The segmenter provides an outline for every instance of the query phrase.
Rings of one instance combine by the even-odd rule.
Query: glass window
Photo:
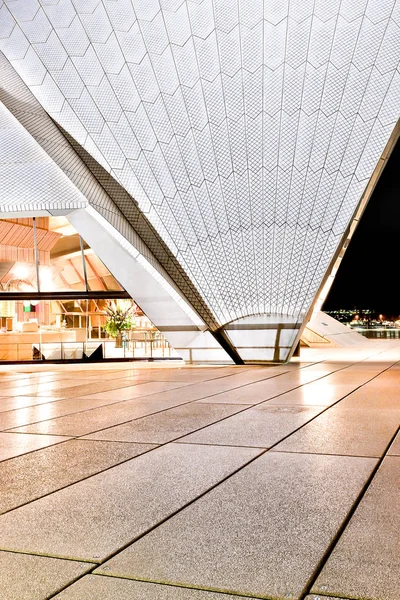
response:
[[[11,219],[9,220],[0,220],[0,292],[20,291],[22,292],[37,291],[36,266],[36,257],[34,239],[33,223],[32,219]]]
[[[61,360],[85,360],[95,353],[94,357],[106,359],[177,357],[176,353],[134,302],[129,299],[77,299],[70,298],[61,300],[24,300],[0,301],[0,361]]]
[[[41,217],[36,219],[36,245],[34,221],[32,218],[9,220],[0,220],[0,292],[19,291],[23,292],[36,291],[44,292],[69,291],[101,291],[124,290],[93,251],[82,239],[65,217]],[[39,275],[40,290],[37,285],[37,271]]]
[[[178,356],[132,299],[113,299],[113,292],[124,290],[93,251],[82,239],[65,217],[41,217],[0,221],[0,361],[39,360],[85,360],[89,358],[148,358]],[[83,299],[74,297],[74,292],[84,292],[87,297]],[[62,292],[64,299],[51,297],[52,292]],[[101,291],[106,299],[95,298]],[[18,299],[19,292],[24,293],[23,298]],[[9,293],[13,294],[12,299],[6,299]],[[39,276],[39,290],[37,284],[37,272]]]
[[[86,269],[89,290],[92,291],[121,290],[123,289],[117,281],[93,251],[89,248],[84,251],[85,255]]]

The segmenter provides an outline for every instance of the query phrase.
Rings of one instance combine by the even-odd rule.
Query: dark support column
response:
[[[300,341],[299,341],[292,355],[294,357],[300,357]]]
[[[215,331],[210,331],[214,337],[220,345],[227,353],[234,362],[235,364],[239,365],[243,365],[245,364],[237,352],[234,348],[229,340],[228,336],[226,334],[223,330],[219,330]]]

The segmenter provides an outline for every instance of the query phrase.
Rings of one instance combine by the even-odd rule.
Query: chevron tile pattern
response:
[[[41,211],[46,210],[50,214],[57,214],[58,211],[67,209],[71,210],[85,207],[88,203],[84,195],[79,192],[69,179],[36,142],[0,100],[0,183],[1,187],[0,208],[7,207],[8,212],[18,211],[22,204],[27,211]],[[6,228],[7,224],[2,223]]]
[[[224,324],[247,315],[268,313],[289,315],[300,322],[309,308],[399,116],[400,82],[400,1],[387,0],[187,0],[0,0],[0,49],[51,117],[137,201],[138,206],[193,284],[218,323]]]

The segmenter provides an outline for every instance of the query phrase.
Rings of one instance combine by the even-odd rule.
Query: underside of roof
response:
[[[0,0],[0,50],[4,53],[0,98],[96,209],[143,254],[156,271],[179,293],[210,331],[224,335],[224,340],[244,360],[257,360],[255,347],[272,349],[258,352],[260,360],[286,360],[290,355],[360,203],[364,191],[400,116],[400,2],[395,0],[268,0],[57,0]],[[57,136],[49,125],[45,134],[34,132],[38,105],[58,125]],[[24,110],[15,106],[15,72],[33,96],[26,96]],[[61,165],[67,153],[78,169]],[[78,177],[95,182],[84,191]],[[24,209],[22,197],[13,202]]]

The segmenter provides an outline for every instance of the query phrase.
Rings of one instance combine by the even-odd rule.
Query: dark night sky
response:
[[[375,309],[378,313],[400,315],[400,292],[398,292],[400,279],[400,139],[391,155],[343,258],[328,296],[323,306],[323,310],[348,309]]]

